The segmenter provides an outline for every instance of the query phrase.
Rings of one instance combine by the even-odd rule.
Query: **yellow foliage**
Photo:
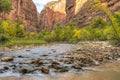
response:
[[[76,38],[80,38],[81,31],[78,29],[74,29],[74,37]]]
[[[2,22],[1,26],[2,24],[3,33],[8,35],[11,36],[15,36],[16,34],[15,30],[16,32],[14,25],[13,25],[8,21],[2,21]]]

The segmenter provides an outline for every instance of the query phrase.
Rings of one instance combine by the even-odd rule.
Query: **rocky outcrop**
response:
[[[35,31],[38,23],[37,10],[35,5],[32,0],[11,0],[12,4],[12,9],[9,13],[7,17],[13,21],[17,19],[19,19],[22,23],[27,31]]]
[[[66,0],[66,7],[67,21],[73,21],[74,23],[80,27],[81,27],[90,23],[92,19],[98,16],[104,17],[105,19],[106,16],[104,12],[96,9],[94,9],[88,5],[90,5],[90,3],[94,0]],[[108,7],[111,11],[112,12],[120,10],[120,0],[101,0],[104,4],[108,6]]]
[[[66,15],[65,8],[66,1],[64,0],[61,0],[57,1],[49,2],[44,8],[41,12],[39,18],[39,30],[44,29],[42,28],[47,28],[51,30],[52,29],[54,25],[59,24],[64,24],[66,19]]]

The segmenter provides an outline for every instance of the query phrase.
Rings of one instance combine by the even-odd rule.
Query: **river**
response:
[[[101,63],[101,65],[97,66],[89,66],[91,65],[90,61],[87,65],[89,65],[84,67],[76,66],[74,65],[79,64],[79,62],[77,58],[82,56],[84,55],[80,55],[76,54],[75,50],[79,48],[81,48],[82,49],[77,51],[81,51],[82,54],[85,49],[83,49],[89,47],[87,42],[87,44],[83,46],[83,44],[75,45],[77,44],[62,44],[56,43],[58,44],[51,44],[45,45],[29,48],[27,48],[19,50],[11,50],[5,51],[1,50],[0,53],[1,60],[0,63],[0,80],[120,80],[120,61],[118,60],[111,60],[106,63],[105,64]],[[96,45],[91,49],[95,49],[96,47],[97,46],[102,45],[101,47],[105,46],[106,45],[105,50],[109,47],[111,48],[110,46],[105,44],[103,42],[101,45],[101,43],[98,45]],[[2,60],[2,58],[13,58],[12,60],[8,61]],[[109,52],[109,48],[108,51],[103,51],[103,52],[107,53]],[[91,51],[87,50],[87,54],[89,52]],[[96,49],[96,51],[99,51],[99,49]],[[113,49],[112,52],[114,49],[113,47]],[[95,50],[91,50],[93,51]],[[101,52],[102,53],[102,49]],[[73,54],[74,52],[74,56]],[[110,58],[111,59],[111,55]],[[118,51],[119,53],[119,50]]]

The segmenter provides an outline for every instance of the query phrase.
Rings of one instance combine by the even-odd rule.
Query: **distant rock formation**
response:
[[[65,10],[66,0],[57,0],[59,1],[54,1],[47,3],[47,6],[46,4],[44,8],[41,12],[39,18],[39,30],[46,28],[51,29],[49,30],[53,29],[53,26],[57,24],[64,24],[66,20],[66,11]]]

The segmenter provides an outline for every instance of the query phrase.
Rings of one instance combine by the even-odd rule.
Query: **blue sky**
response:
[[[51,1],[58,1],[56,0],[33,0],[33,1],[37,7],[38,12],[40,12],[43,8],[45,4]]]

